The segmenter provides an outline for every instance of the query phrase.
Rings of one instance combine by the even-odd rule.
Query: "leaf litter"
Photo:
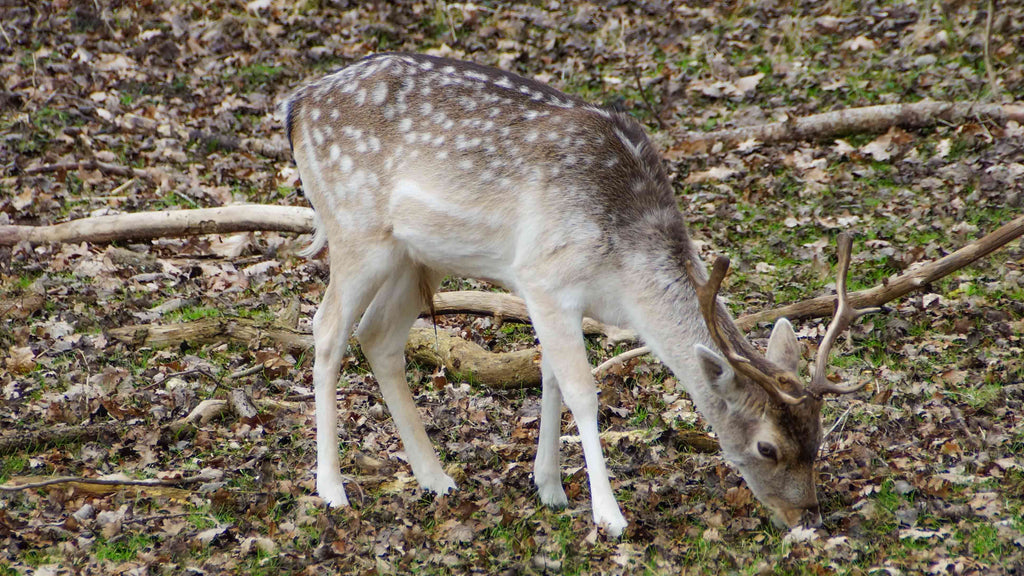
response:
[[[705,426],[666,370],[645,361],[603,379],[601,424],[614,482],[631,525],[621,542],[592,527],[581,450],[567,441],[563,465],[569,509],[551,512],[537,503],[529,473],[538,433],[539,394],[491,391],[423,366],[409,366],[417,403],[460,491],[438,498],[418,490],[364,358],[351,350],[338,399],[351,509],[327,510],[315,495],[310,359],[259,342],[193,341],[164,350],[130,345],[105,336],[109,328],[152,322],[173,323],[208,317],[290,317],[304,331],[325,287],[326,263],[295,257],[303,242],[278,233],[142,241],[115,247],[81,244],[0,248],[1,439],[96,423],[119,422],[118,432],[97,438],[39,443],[3,454],[0,480],[55,476],[154,478],[167,471],[221,470],[225,478],[190,488],[138,487],[93,491],[69,483],[0,497],[0,570],[13,573],[555,573],[849,573],[1006,574],[1024,570],[1024,437],[1021,432],[1024,245],[1017,243],[919,294],[906,297],[853,332],[836,370],[846,379],[869,378],[869,391],[826,408],[826,430],[836,423],[820,467],[825,529],[779,532],[721,456],[696,451],[676,439]],[[52,223],[92,215],[245,202],[303,204],[294,168],[239,145],[241,140],[285,148],[275,106],[296,84],[376,50],[409,50],[467,58],[532,76],[596,102],[627,109],[653,130],[703,253],[730,252],[736,264],[727,292],[735,312],[752,311],[827,292],[833,234],[853,226],[860,231],[854,273],[865,286],[926,259],[939,257],[1018,214],[1022,203],[1022,127],[973,124],[803,142],[691,151],[676,148],[673,135],[694,129],[741,126],[854,106],[923,99],[969,101],[988,96],[981,55],[984,11],[968,3],[867,2],[851,9],[772,2],[700,7],[677,3],[399,4],[255,2],[50,3],[0,6],[0,224]],[[1020,7],[998,2],[990,45],[1003,98],[1024,94]],[[530,329],[453,317],[440,320],[494,350],[533,345]],[[260,406],[261,416],[243,420],[221,410],[180,433],[169,429],[206,399],[225,400],[233,388],[243,389]],[[821,335],[820,322],[797,326],[810,349]],[[34,173],[30,169],[86,160],[106,163]],[[595,361],[614,346],[593,340]],[[768,330],[762,325],[751,334],[762,346]],[[567,413],[562,434],[576,433]]]

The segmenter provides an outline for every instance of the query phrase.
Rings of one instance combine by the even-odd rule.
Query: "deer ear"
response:
[[[735,397],[736,387],[734,370],[725,358],[708,348],[700,344],[696,344],[694,348],[698,362],[712,392],[730,404]]]
[[[801,353],[800,347],[791,323],[785,318],[780,318],[776,323],[772,331],[768,345],[766,357],[770,361],[778,366],[796,374]]]

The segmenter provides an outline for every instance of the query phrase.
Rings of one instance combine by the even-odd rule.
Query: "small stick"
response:
[[[612,357],[598,365],[596,368],[592,369],[593,376],[601,376],[616,364],[623,364],[633,358],[645,355],[651,353],[650,347],[642,346],[627,351]]]
[[[991,58],[991,50],[990,50],[995,3],[994,0],[988,0],[987,5],[987,13],[984,42],[984,60],[988,81],[990,88],[990,95],[993,100],[998,100],[1000,93]]]

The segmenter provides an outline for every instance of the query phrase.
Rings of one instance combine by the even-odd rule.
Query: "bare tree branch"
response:
[[[88,478],[68,476],[50,478],[42,481],[0,485],[0,492],[13,492],[44,487],[57,484],[70,483],[86,485],[140,486],[177,486],[210,481],[220,478],[220,474],[207,470],[195,475],[178,478],[164,479],[155,478],[137,480],[125,478]]]
[[[926,263],[892,279],[888,279],[878,286],[849,294],[849,302],[856,308],[876,307],[914,291],[925,287],[930,283],[942,278],[984,257],[1024,234],[1024,216],[1020,216],[991,233],[942,258]],[[792,320],[821,317],[831,314],[835,306],[837,296],[829,295],[802,301],[778,308],[740,317],[736,322],[744,329],[748,329],[761,322],[770,322],[782,316]]]
[[[308,208],[271,205],[238,205],[214,208],[136,213],[85,218],[48,226],[28,226],[6,225],[0,226],[0,246],[16,244],[24,240],[34,244],[53,242],[102,242],[136,240],[148,240],[153,238],[252,231],[275,231],[299,233],[308,233],[312,231],[314,213]]]
[[[967,121],[984,120],[1003,125],[1011,120],[1024,124],[1024,104],[981,104],[957,102],[922,101],[914,103],[880,105],[839,110],[767,124],[708,132],[687,132],[678,136],[683,143],[678,147],[683,151],[706,148],[713,143],[741,142],[752,139],[766,143],[789,141],[827,139],[851,133],[883,132],[894,126],[905,128],[921,128],[944,122],[951,124],[961,124]]]
[[[31,167],[24,170],[24,173],[30,175],[53,172],[59,172],[75,170],[98,170],[104,173],[119,176],[140,178],[147,180],[153,180],[153,175],[147,170],[127,167],[99,161],[94,159],[87,160],[62,162]]]

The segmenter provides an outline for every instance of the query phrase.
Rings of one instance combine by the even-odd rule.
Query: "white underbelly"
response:
[[[513,207],[482,206],[461,202],[457,204],[411,180],[400,180],[396,184],[389,202],[389,210],[393,237],[403,244],[412,259],[440,272],[461,276],[488,279],[507,285],[511,282],[511,267],[514,260],[515,247]]]

